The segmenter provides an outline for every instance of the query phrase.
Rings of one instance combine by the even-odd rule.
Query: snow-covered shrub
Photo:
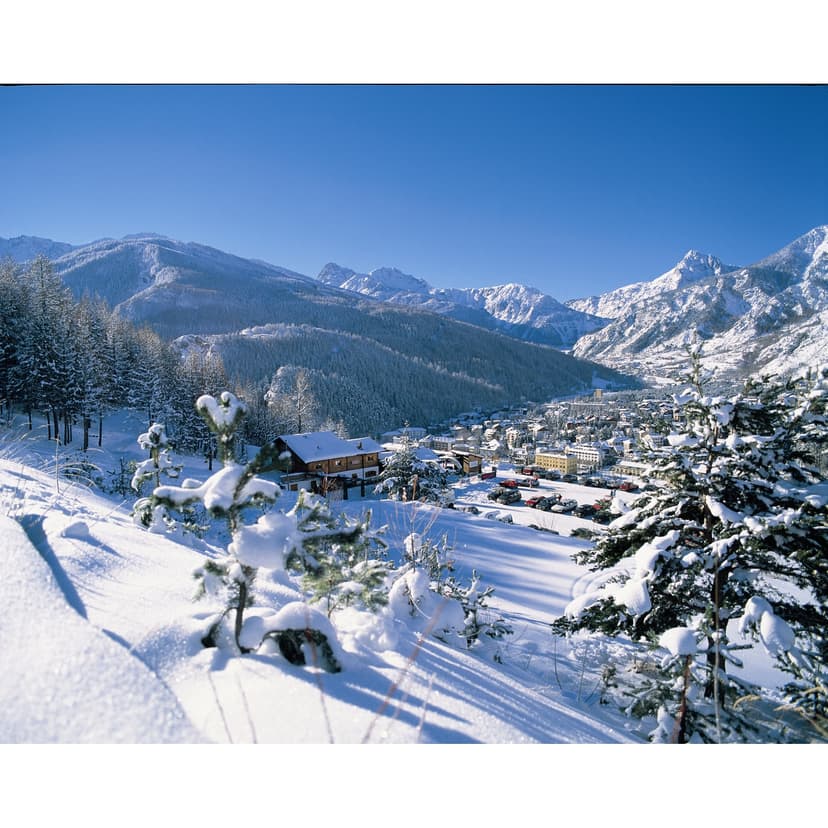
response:
[[[285,561],[286,567],[303,573],[302,585],[311,603],[321,605],[329,618],[335,610],[351,606],[374,610],[387,604],[388,578],[393,567],[386,555],[387,546],[381,537],[383,530],[371,530],[371,512],[367,511],[361,520],[349,520],[343,515],[335,517],[325,499],[301,491],[293,509],[285,515],[294,521],[297,534]]]
[[[249,507],[274,503],[281,492],[277,484],[257,476],[263,472],[276,468],[278,459],[273,448],[265,448],[250,462],[243,466],[233,462],[233,434],[243,420],[245,405],[229,392],[223,392],[218,400],[205,394],[197,400],[196,408],[211,430],[217,434],[221,457],[225,465],[203,483],[188,480],[181,486],[157,486],[150,497],[136,503],[136,512],[151,531],[163,531],[179,528],[172,515],[185,513],[194,507],[201,507],[212,517],[225,521],[231,537],[242,527],[242,513]],[[242,563],[232,553],[207,562],[193,574],[200,583],[198,596],[223,590],[226,598],[226,609],[204,637],[205,644],[216,644],[218,627],[229,612],[234,616],[234,639],[238,647],[244,611],[252,603],[252,587],[256,572],[255,567]]]
[[[490,639],[499,639],[513,632],[504,619],[490,610],[488,600],[494,590],[491,586],[482,589],[478,572],[473,572],[471,584],[466,586],[458,582],[453,575],[445,579],[446,572],[453,572],[454,566],[446,536],[436,543],[413,532],[404,539],[404,562],[391,590],[389,603],[399,616],[409,615],[422,619],[423,627],[432,628],[433,635],[445,640],[462,638],[468,648],[475,646],[484,634]]]
[[[490,586],[482,587],[479,574],[473,569],[471,583],[467,586],[459,583],[451,576],[442,587],[442,593],[452,597],[458,601],[464,613],[464,626],[462,634],[466,641],[466,646],[470,648],[480,643],[482,634],[493,640],[499,640],[513,633],[511,626],[498,614],[494,613],[489,606],[488,599],[494,592],[494,588]],[[494,657],[499,661],[499,654]]]
[[[280,652],[290,663],[301,666],[309,663],[331,672],[341,672],[343,655],[334,629],[326,615],[300,601],[287,603],[277,613],[266,618],[255,616],[248,619],[242,631],[241,641],[251,649],[257,648],[270,641],[274,641]]]

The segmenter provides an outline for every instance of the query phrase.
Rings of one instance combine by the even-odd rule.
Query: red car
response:
[[[507,479],[502,481],[501,481],[500,485],[503,487],[514,489],[518,488],[518,484],[516,480],[512,479]]]

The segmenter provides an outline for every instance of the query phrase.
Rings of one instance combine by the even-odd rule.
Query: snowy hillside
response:
[[[88,294],[102,298],[122,316],[138,323],[147,323],[168,336],[167,327],[177,333],[208,333],[231,330],[238,320],[238,327],[248,324],[252,314],[261,313],[261,304],[270,305],[294,291],[314,292],[318,290],[313,280],[283,268],[238,257],[200,244],[180,242],[157,234],[137,234],[116,240],[106,239],[73,250],[54,261],[54,268],[76,295]],[[197,330],[177,330],[181,326],[202,326]]]
[[[73,245],[33,236],[19,236],[11,238],[0,238],[0,260],[10,257],[14,262],[23,263],[29,261],[42,254],[51,259],[56,258],[70,252],[74,249]]]
[[[277,653],[262,651],[243,656],[201,646],[206,621],[217,608],[212,599],[194,604],[192,571],[217,553],[219,536],[175,538],[151,534],[133,524],[129,511],[134,498],[100,494],[52,475],[53,450],[46,441],[22,431],[3,440],[5,459],[0,460],[0,493],[3,570],[0,593],[5,608],[0,624],[6,658],[0,681],[0,742],[249,742],[294,743],[600,743],[641,741],[626,730],[623,718],[598,702],[598,664],[590,651],[574,652],[552,639],[548,626],[577,591],[591,583],[568,556],[584,542],[526,527],[537,516],[525,508],[500,507],[516,517],[513,526],[456,510],[378,500],[374,496],[341,504],[355,515],[370,507],[375,525],[386,525],[391,557],[399,558],[404,539],[413,532],[434,539],[450,537],[459,577],[468,578],[476,568],[484,584],[495,586],[491,607],[513,625],[514,635],[469,651],[462,639],[432,636],[433,625],[390,606],[376,614],[345,608],[331,616],[344,668],[340,674],[293,666]],[[251,614],[263,616],[302,597],[297,582],[284,572],[260,570]],[[458,503],[485,507],[485,484],[458,489]],[[113,447],[127,447],[139,420],[121,416]],[[105,451],[94,454],[99,469],[111,469],[116,456]],[[205,478],[203,464],[186,458],[185,474]],[[577,518],[543,515],[563,526]],[[276,506],[287,510],[291,495],[285,494]],[[583,490],[578,497],[594,499],[596,491]]]
[[[704,341],[704,364],[722,377],[765,371],[793,371],[812,365],[815,356],[828,350],[828,339],[823,321],[828,302],[828,225],[812,230],[778,252],[748,267],[734,268],[724,266],[710,257],[692,257],[697,266],[687,269],[680,265],[652,282],[639,283],[592,299],[573,303],[576,307],[598,309],[616,318],[602,330],[582,337],[573,349],[574,354],[609,365],[621,366],[653,381],[668,380],[687,360],[685,346],[694,335]]]
[[[380,268],[363,275],[333,263],[328,263],[316,278],[325,284],[351,290],[378,300],[427,309],[453,318],[503,333],[518,339],[545,344],[564,349],[570,348],[579,337],[604,326],[607,320],[569,308],[534,288],[514,283],[472,289],[434,288],[425,281],[393,268]]]

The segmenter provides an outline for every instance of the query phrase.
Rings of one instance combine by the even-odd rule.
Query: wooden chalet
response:
[[[295,479],[299,475],[304,475],[307,479],[333,477],[342,477],[355,480],[372,478],[379,474],[379,453],[383,450],[380,445],[370,438],[344,439],[339,437],[334,433],[328,431],[283,435],[276,438],[276,447],[281,452],[288,452],[291,460],[290,476]]]

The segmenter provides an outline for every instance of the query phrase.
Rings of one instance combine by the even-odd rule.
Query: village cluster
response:
[[[443,504],[511,522],[515,512],[492,512],[489,507],[520,505],[536,510],[535,514],[518,522],[551,530],[549,518],[564,514],[605,524],[611,520],[611,491],[636,491],[647,484],[647,465],[642,459],[641,450],[664,444],[663,424],[671,422],[676,412],[670,398],[657,399],[633,392],[606,393],[597,391],[588,396],[485,413],[478,411],[462,413],[450,421],[429,427],[407,426],[370,438],[345,439],[326,431],[280,436],[277,447],[290,455],[290,470],[282,475],[282,483],[290,490],[307,489],[336,499],[363,496],[372,491],[390,457],[407,446],[420,462],[441,467],[449,478],[465,483],[447,494]]]

